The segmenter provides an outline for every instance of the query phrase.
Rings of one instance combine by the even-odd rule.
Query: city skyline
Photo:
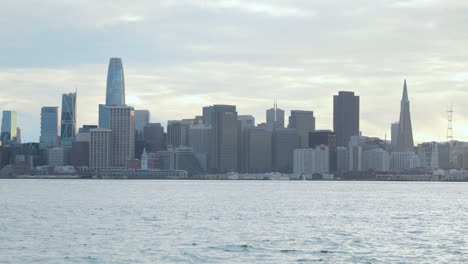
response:
[[[0,109],[17,111],[18,126],[22,128],[23,142],[38,142],[40,131],[40,110],[42,106],[60,106],[60,95],[76,88],[79,92],[77,126],[98,123],[97,105],[105,101],[107,63],[110,57],[120,57],[124,60],[127,104],[139,109],[150,109],[152,121],[166,124],[168,120],[188,118],[200,113],[203,106],[218,104],[235,104],[239,115],[254,115],[257,123],[265,122],[265,112],[277,98],[279,108],[286,110],[285,116],[297,109],[314,111],[317,129],[332,129],[332,96],[341,91],[352,91],[361,97],[360,130],[366,135],[390,138],[390,124],[398,119],[402,80],[407,78],[411,91],[412,124],[415,143],[426,141],[445,141],[447,126],[447,108],[452,102],[454,106],[454,139],[468,140],[468,111],[462,108],[468,71],[464,65],[463,47],[468,43],[463,28],[458,21],[463,17],[467,4],[461,1],[446,3],[414,1],[408,2],[376,2],[360,8],[347,3],[314,4],[304,1],[288,4],[272,1],[253,4],[243,1],[224,1],[202,4],[192,1],[155,4],[143,1],[130,5],[111,5],[109,1],[88,6],[80,3],[71,5],[44,1],[45,10],[30,19],[21,9],[22,3],[10,3],[0,10],[0,15],[15,26],[0,30],[9,41],[0,44],[0,53],[4,59],[0,68],[0,86],[15,92],[7,94],[0,102]],[[197,37],[184,28],[188,23],[203,36]],[[155,9],[160,9],[171,15],[165,23],[159,23],[164,17]],[[45,17],[55,17],[64,23],[50,23]],[[246,25],[235,22],[243,19],[256,22]],[[104,15],[92,8],[109,10]],[[336,19],[335,12],[348,14]],[[292,29],[283,37],[282,28]],[[219,21],[216,26],[207,26],[214,21]],[[86,47],[81,43],[96,43]],[[36,32],[44,33],[39,39]],[[220,20],[224,15],[231,19]],[[35,43],[34,48],[27,43]],[[330,31],[337,34],[325,34]]]

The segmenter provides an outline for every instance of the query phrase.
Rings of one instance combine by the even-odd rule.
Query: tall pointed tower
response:
[[[111,106],[118,106],[125,105],[125,87],[123,67],[121,58],[111,58],[109,63],[107,80],[106,95],[106,105]]]
[[[399,122],[398,139],[396,149],[397,152],[414,152],[414,143],[413,139],[412,126],[410,112],[410,105],[408,97],[408,93],[407,89],[406,80],[404,82],[403,93],[401,103],[400,117]]]

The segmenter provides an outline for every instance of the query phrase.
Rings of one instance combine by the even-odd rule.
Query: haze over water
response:
[[[457,183],[365,182],[305,182],[191,181],[31,180],[1,180],[0,185],[0,263],[259,263],[313,263],[317,262],[370,263],[410,262],[414,263],[467,262],[468,248],[465,239],[468,229],[466,222],[468,218],[468,185]]]

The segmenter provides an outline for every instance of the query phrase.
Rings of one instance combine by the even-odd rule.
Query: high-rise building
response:
[[[395,122],[391,124],[391,147],[392,151],[396,150],[397,142],[398,142],[399,124],[398,122]]]
[[[209,157],[210,147],[211,141],[212,129],[211,125],[197,124],[199,125],[191,125],[189,133],[189,145],[193,150],[194,154],[198,160],[204,171],[207,171],[209,167]]]
[[[98,128],[90,130],[91,136],[91,140],[89,146],[89,167],[92,169],[108,169],[112,167],[112,130],[103,128]]]
[[[101,106],[100,117],[100,128],[112,129],[112,167],[122,168],[127,166],[127,160],[134,159],[135,151],[135,131],[134,108],[129,106]]]
[[[253,127],[249,127],[242,130],[241,151],[241,171],[247,173],[264,173],[272,171],[272,132],[267,130],[263,128]]]
[[[72,165],[76,167],[89,167],[89,146],[90,142],[88,141],[74,141],[73,143],[72,141],[71,154],[71,165]]]
[[[208,125],[212,125],[213,109],[214,109],[213,106],[205,106],[207,107],[203,107],[203,114],[202,118],[203,120],[203,124]]]
[[[274,129],[279,128],[283,128],[285,127],[284,122],[285,117],[284,116],[284,110],[277,108],[277,104],[275,101],[273,108],[266,110],[266,126],[267,130],[271,131]]]
[[[48,165],[51,166],[64,166],[65,164],[65,149],[61,147],[53,147],[53,148],[47,150],[48,156]]]
[[[183,146],[187,147],[188,145],[189,147],[189,131],[191,124],[192,126],[193,121],[186,120],[179,121],[181,120],[170,120],[168,121],[167,130],[167,145],[176,148]]]
[[[40,148],[43,149],[51,148],[57,146],[58,146],[58,128],[59,124],[58,111],[58,107],[41,107],[41,127],[40,144]]]
[[[62,94],[62,99],[61,120],[61,140],[74,140],[76,135],[76,98],[77,94],[75,93]]]
[[[336,137],[335,133],[330,130],[317,130],[309,133],[309,148],[315,148],[320,145],[324,145],[328,147],[329,157],[329,171],[334,173],[337,169],[337,154]]]
[[[300,148],[300,139],[297,133],[296,129],[282,128],[278,128],[273,131],[272,142],[272,149],[273,157],[272,164],[273,168],[276,172],[287,173],[293,173],[293,154],[294,150]]]
[[[120,106],[125,105],[125,87],[124,74],[122,62],[121,58],[111,58],[109,63],[108,70],[106,92],[106,105],[111,106]]]
[[[296,129],[300,137],[301,143],[300,148],[309,148],[309,133],[315,131],[315,119],[313,111],[291,110],[291,114],[289,120],[288,128],[292,128]]]
[[[239,114],[238,119],[241,123],[241,126],[243,129],[249,127],[255,127],[255,118],[251,115],[240,115]]]
[[[354,92],[350,92],[340,91],[339,94],[334,96],[333,129],[336,135],[337,141],[337,146],[348,146],[349,141],[351,136],[355,136],[359,135],[359,96],[355,96]]]
[[[164,127],[159,123],[149,123],[144,127],[143,131],[143,135],[145,143],[145,147],[148,152],[153,153],[164,150],[165,148],[165,142]]]
[[[240,129],[240,122],[238,121],[236,107],[232,105],[214,105],[212,115],[212,134],[210,148],[210,170],[213,172],[227,173],[228,172],[234,172],[238,171],[238,145]]]
[[[410,112],[410,105],[408,97],[407,87],[406,80],[404,82],[403,93],[401,102],[400,117],[399,123],[398,138],[396,148],[396,152],[414,152],[414,146],[412,130],[412,126]]]
[[[147,110],[135,110],[135,129],[142,132],[145,126],[149,123],[150,117],[150,112]]]
[[[3,144],[9,144],[10,141],[16,141],[17,137],[17,115],[16,111],[6,110],[3,113],[1,129],[1,139],[3,142]]]

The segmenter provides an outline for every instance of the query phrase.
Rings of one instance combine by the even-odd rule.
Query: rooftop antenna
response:
[[[453,106],[451,103],[450,106],[447,111],[447,118],[448,122],[447,131],[447,141],[449,142],[453,140],[453,125],[452,127],[453,119]]]

